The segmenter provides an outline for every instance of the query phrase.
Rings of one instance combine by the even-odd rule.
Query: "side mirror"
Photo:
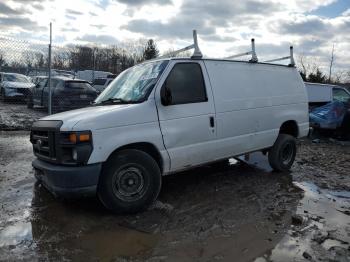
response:
[[[162,88],[161,91],[161,101],[164,106],[166,106],[171,105],[172,101],[172,97],[171,90],[167,87],[166,82],[165,83]]]

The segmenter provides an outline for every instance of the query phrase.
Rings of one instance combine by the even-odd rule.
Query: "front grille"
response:
[[[28,95],[30,91],[30,89],[28,88],[17,88],[17,92],[23,94],[24,95]]]
[[[55,138],[55,132],[53,131],[48,131],[32,130],[31,141],[33,145],[34,154],[39,158],[43,158],[46,160],[56,160]]]
[[[62,123],[61,121],[46,121],[42,120],[34,123],[31,130],[31,135],[30,139],[33,146],[33,150],[35,155],[40,159],[51,162],[57,162],[57,144],[59,140],[59,130]]]

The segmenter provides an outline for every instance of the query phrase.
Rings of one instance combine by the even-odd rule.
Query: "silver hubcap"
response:
[[[281,155],[283,164],[286,165],[288,165],[289,164],[293,157],[294,152],[294,148],[292,144],[286,144],[282,150]]]
[[[143,196],[145,192],[144,179],[142,172],[139,168],[135,167],[128,167],[118,170],[114,176],[113,187],[113,191],[116,196],[120,199],[127,201],[134,201],[139,199]]]

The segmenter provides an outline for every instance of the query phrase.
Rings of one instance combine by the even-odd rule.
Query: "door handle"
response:
[[[214,117],[212,116],[209,117],[210,127],[213,128],[214,128],[215,122],[214,121]]]

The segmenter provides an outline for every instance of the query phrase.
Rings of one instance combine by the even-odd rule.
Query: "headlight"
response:
[[[80,165],[82,164],[86,164],[92,152],[93,147],[92,142],[92,135],[90,131],[78,131],[76,132],[61,132],[61,138],[60,143],[63,163],[72,164],[76,164]]]
[[[76,148],[73,148],[72,151],[72,159],[75,161],[77,161],[77,152]]]

